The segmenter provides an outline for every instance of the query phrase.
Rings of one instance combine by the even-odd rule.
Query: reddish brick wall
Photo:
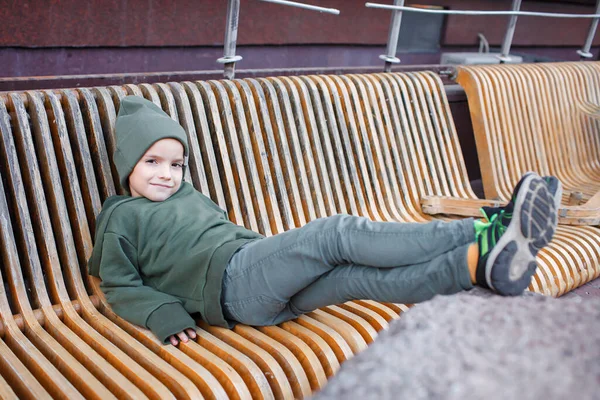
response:
[[[3,1],[0,7],[0,47],[72,47],[189,46],[219,46],[223,44],[227,0],[23,0],[19,1]],[[316,44],[382,45],[386,43],[390,17],[390,13],[383,10],[368,9],[364,7],[365,0],[302,0],[312,4],[341,9],[341,15],[337,16],[252,0],[243,0],[241,4],[238,45]],[[521,17],[514,38],[514,45],[543,46],[580,46],[584,41],[589,24],[588,20],[570,20]],[[476,43],[478,32],[484,33],[492,45],[501,43],[506,26],[507,17],[478,17],[448,16],[443,45],[470,45]],[[593,13],[595,0],[537,2],[524,0],[522,9],[557,12]],[[478,9],[493,10],[510,9],[511,0],[419,0],[406,3],[419,3],[447,6],[453,9]]]

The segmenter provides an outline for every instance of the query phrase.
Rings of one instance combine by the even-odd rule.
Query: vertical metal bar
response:
[[[499,57],[502,62],[506,62],[511,60],[511,57],[509,55],[511,46],[518,17],[517,15],[511,15],[509,22],[502,46],[501,50],[501,54]],[[511,11],[519,11],[521,4],[521,0],[513,0]]]
[[[393,10],[391,18],[390,27],[387,45],[386,54],[380,56],[379,58],[385,61],[384,72],[391,72],[391,68],[392,64],[396,64],[400,63],[400,59],[396,57],[397,47],[402,16],[403,11]],[[394,6],[404,6],[404,0],[394,0]]]
[[[227,23],[224,44],[224,57],[218,59],[217,62],[224,64],[224,77],[228,79],[233,79],[235,75],[235,62],[240,61],[243,57],[235,55],[237,40],[238,22],[239,18],[240,0],[229,0],[228,4],[226,22]]]
[[[582,49],[576,52],[583,58],[592,58],[593,56],[590,51],[591,47],[593,43],[594,36],[595,36],[599,21],[599,18],[594,18],[591,23],[586,41]],[[595,14],[600,13],[600,0],[598,0],[596,5],[596,9]]]

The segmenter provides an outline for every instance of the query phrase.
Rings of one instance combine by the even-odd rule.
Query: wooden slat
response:
[[[0,398],[8,400],[15,400],[19,399],[19,398],[15,392],[4,378],[0,374]]]
[[[322,338],[331,348],[337,358],[338,362],[340,363],[352,357],[354,354],[353,350],[347,340],[337,330],[309,315],[303,315],[294,320],[294,322],[303,327],[313,332]],[[281,325],[284,330],[293,331],[287,322]]]
[[[211,88],[216,101],[215,105],[220,112],[220,118],[223,129],[223,136],[227,149],[228,158],[223,157],[224,163],[228,163],[231,167],[234,185],[230,189],[237,194],[239,208],[244,210],[243,214],[231,217],[239,224],[243,225],[256,232],[264,232],[264,224],[262,219],[257,218],[257,214],[264,213],[264,202],[261,189],[254,184],[257,180],[257,175],[251,147],[247,142],[248,136],[245,116],[236,109],[236,118],[234,118],[234,108],[237,102],[231,102],[225,86],[219,82],[211,81]],[[243,135],[244,146],[240,146],[240,139],[237,134]]]
[[[573,190],[572,185],[581,185],[592,188],[598,176],[597,158],[598,150],[598,124],[585,118],[578,110],[579,104],[592,101],[597,101],[598,93],[594,85],[598,80],[598,75],[590,72],[590,67],[572,63],[563,64],[542,64],[517,68],[479,68],[471,67],[462,69],[458,79],[463,81],[469,88],[473,87],[471,95],[472,102],[476,102],[474,95],[486,97],[479,104],[491,103],[500,98],[508,98],[516,88],[522,88],[514,93],[525,93],[532,100],[529,114],[523,114],[517,107],[513,108],[514,112],[505,116],[507,123],[505,131],[490,130],[490,140],[504,136],[508,141],[511,136],[519,137],[523,144],[521,153],[530,154],[536,158],[542,173],[549,172],[559,177],[568,191]],[[505,100],[503,105],[496,108],[490,106],[486,107],[481,121],[486,124],[476,129],[476,133],[493,126],[489,121],[496,120],[495,113],[501,114],[511,107],[511,102]],[[521,174],[519,167],[522,163],[517,162],[510,165],[511,176]],[[481,159],[487,158],[488,151],[485,147]],[[475,107],[472,112],[478,112],[483,108]],[[532,147],[536,148],[535,155],[531,152]],[[531,114],[531,122],[525,123]],[[524,167],[536,167],[532,163]],[[521,131],[516,128],[526,127]],[[504,80],[512,84],[504,84]]]
[[[243,218],[243,214],[239,205],[236,192],[231,191],[235,186],[235,179],[234,172],[229,161],[229,153],[227,147],[227,143],[224,134],[221,118],[216,99],[209,84],[204,82],[196,82],[197,89],[201,95],[205,109],[208,125],[208,131],[212,133],[210,136],[214,142],[215,166],[211,165],[211,168],[217,167],[220,175],[220,179],[224,192],[224,204],[219,205],[228,211],[228,215],[231,220],[242,225]]]
[[[382,144],[376,131],[382,126],[374,123],[380,121],[374,113],[370,104],[371,94],[369,85],[359,80],[352,80],[347,77],[341,77],[332,77],[338,89],[343,96],[347,123],[350,134],[354,142],[355,156],[358,160],[365,159],[365,163],[360,166],[363,176],[363,189],[368,199],[372,214],[376,215],[375,219],[387,221],[403,221],[402,216],[393,205],[393,200],[388,192],[389,185],[388,169],[380,167],[376,160],[383,160]]]
[[[300,169],[293,161],[300,162],[297,154],[290,149],[290,144],[286,132],[286,128],[280,105],[277,99],[277,92],[275,88],[269,80],[261,78],[257,80],[260,86],[256,85],[251,86],[257,91],[260,91],[261,97],[265,99],[266,107],[269,113],[269,118],[271,125],[271,129],[264,131],[267,135],[274,135],[268,140],[277,146],[278,162],[281,169],[282,179],[285,184],[287,195],[293,220],[293,225],[289,228],[297,227],[305,225],[308,221],[306,213],[314,215],[312,210],[304,200],[304,197],[308,192],[306,184],[305,172]]]
[[[354,134],[355,130],[353,121],[347,121],[344,114],[350,105],[344,88],[337,88],[336,83],[326,76],[312,76],[311,78],[317,86],[327,113],[326,119],[331,122],[328,127],[330,136],[333,140],[334,153],[339,158],[343,154],[344,163],[340,163],[341,177],[346,189],[346,199],[351,203],[351,214],[356,215],[367,216],[376,220],[381,220],[370,192],[364,193],[367,188],[362,182],[370,179],[366,170],[367,167],[364,158],[358,158],[354,156],[354,149],[361,151]]]
[[[397,319],[399,315],[393,308],[386,305],[385,304],[370,300],[357,300],[353,302],[353,303],[369,309],[375,312],[384,318],[388,322],[394,319]]]
[[[50,219],[43,215],[45,208],[38,208],[43,212],[37,214],[35,223],[39,225],[40,232],[44,233],[50,224],[60,227],[56,232],[60,236],[65,238],[65,242],[58,242],[56,251],[51,239],[42,249],[67,263],[67,274],[65,283],[62,289],[55,285],[61,282],[63,278],[55,274],[50,287],[54,297],[62,303],[62,316],[67,319],[69,329],[73,329],[86,338],[95,341],[102,340],[94,331],[85,325],[84,320],[89,322],[98,330],[110,336],[120,348],[143,364],[148,356],[138,347],[125,345],[122,331],[99,314],[88,299],[79,300],[82,304],[76,312],[66,299],[71,296],[80,297],[85,291],[83,282],[78,276],[79,269],[72,268],[78,262],[85,262],[91,251],[89,232],[94,223],[94,217],[100,209],[99,205],[101,201],[114,193],[119,187],[110,185],[115,181],[116,175],[108,159],[113,153],[109,149],[114,146],[114,137],[111,121],[114,121],[115,111],[118,107],[119,99],[127,93],[148,96],[155,101],[158,100],[151,87],[147,86],[141,88],[129,84],[125,88],[109,87],[110,93],[101,88],[91,92],[81,89],[77,98],[73,92],[63,92],[60,97],[63,103],[59,104],[58,97],[51,93],[46,93],[46,107],[52,115],[53,126],[44,128],[45,120],[50,120],[37,104],[41,104],[35,98],[37,94],[30,93],[29,104],[37,107],[38,115],[35,125],[44,129],[36,131],[35,143],[43,143],[49,136],[50,129],[57,140],[52,144],[47,143],[36,149],[41,155],[41,170],[47,180],[46,186],[51,200],[49,204],[53,212]],[[320,360],[309,345],[281,329],[276,336],[295,349],[296,353],[290,353],[282,347],[279,363],[287,363],[299,356],[302,360],[295,368],[297,372],[307,373],[311,376],[310,383],[296,394],[303,396],[324,383],[325,373]],[[245,397],[242,387],[246,385],[254,394],[261,393],[263,397],[269,397],[269,392],[260,383],[260,374],[252,372],[253,364],[242,362],[242,358],[231,349],[227,350],[227,346],[206,336],[206,345],[242,372],[244,382],[235,390],[229,390],[229,396],[241,398]],[[198,118],[187,117],[190,113],[181,113],[182,108],[185,112],[187,101],[186,96],[189,91],[184,95],[175,85],[168,87],[159,87],[163,95],[158,97],[172,115],[182,114],[184,119],[182,123],[190,135],[194,135],[192,129]],[[223,362],[194,344],[183,346],[184,353],[191,358],[189,364],[194,365],[192,360],[209,359],[212,366],[214,372],[220,370],[214,368]],[[328,344],[323,347],[323,339],[311,330],[299,325],[297,329],[304,332],[302,336],[314,347],[319,343],[322,354],[334,354]],[[240,126],[241,121],[243,96],[232,86],[227,86],[229,98],[235,101],[238,119],[231,122]],[[301,109],[299,99],[294,97],[290,103],[284,98],[284,114],[289,122]],[[304,179],[312,182],[311,197],[313,207],[321,207],[319,215],[323,215],[323,203],[315,189],[317,182],[314,172]],[[297,134],[292,130],[285,131],[293,144],[290,148],[294,151],[303,150],[299,154],[309,151],[307,136],[300,142],[295,139]],[[344,348],[340,337],[332,331],[328,335],[324,325],[316,330],[337,341],[334,345],[339,351]],[[128,326],[129,332],[135,332],[145,345],[149,345],[151,341],[146,332],[141,331],[137,328],[133,330]],[[112,316],[106,308],[105,300],[101,300],[100,310],[123,327],[128,325],[123,321],[118,321],[118,317]],[[165,352],[162,346],[157,351],[164,357],[170,353],[174,358],[169,362],[184,360],[181,353]],[[67,178],[64,199],[62,191],[63,185],[58,183],[58,165]],[[265,346],[270,341],[275,340],[270,336],[256,331],[254,338],[261,338],[260,342]],[[227,370],[226,377],[221,376],[223,382],[231,383],[232,370],[223,363],[220,371]],[[275,92],[280,98],[272,95],[268,99],[274,102],[281,102],[281,86]],[[247,168],[256,162],[246,152],[245,164]],[[44,264],[44,268],[53,271],[56,261]],[[369,323],[352,314],[345,318],[356,319],[361,324]],[[76,236],[71,238],[72,233],[65,223],[70,220]],[[207,386],[201,384],[196,374],[193,380],[201,389]],[[340,365],[328,360],[329,371]],[[138,378],[145,373],[138,369],[132,377]],[[84,167],[75,172],[73,165],[80,163]],[[293,211],[297,216],[306,210],[297,208]],[[264,226],[282,226],[280,222],[270,223]],[[251,91],[244,92],[246,103],[251,99],[248,95]],[[232,194],[240,186],[229,186]],[[221,90],[222,108],[226,98]],[[59,150],[55,156],[51,150],[54,146]],[[314,321],[306,326],[312,327],[320,324]],[[332,324],[339,329],[342,325],[339,321]],[[271,342],[271,349],[278,348],[276,342]],[[118,353],[120,350],[113,346],[110,351]],[[35,166],[29,169],[35,178]],[[207,395],[215,395],[214,391],[206,390]],[[198,372],[186,370],[188,376]],[[278,105],[271,103],[271,109],[277,109]],[[97,285],[92,285],[92,291],[98,291]],[[176,95],[171,97],[169,90],[174,90]],[[80,319],[78,312],[83,313],[84,321]],[[137,381],[138,385],[147,388],[141,381]],[[83,190],[79,188],[77,181],[81,181]],[[85,373],[75,373],[80,379]],[[255,184],[256,177],[248,183]],[[156,349],[156,345],[152,343],[149,347]],[[259,214],[267,214],[263,208]],[[174,386],[166,380],[172,390]],[[66,294],[65,289],[69,289],[70,295]],[[295,94],[295,87],[289,87]],[[104,116],[105,120],[100,120],[100,116]],[[83,348],[88,345],[81,342]],[[75,361],[67,363],[76,365]],[[153,380],[145,378],[149,383]],[[229,156],[223,159],[229,161]],[[81,161],[91,161],[87,164]],[[328,359],[323,355],[322,360]],[[96,99],[91,98],[94,93]],[[83,196],[79,197],[80,190]],[[235,152],[235,147],[230,148]],[[108,357],[114,362],[114,358]],[[309,193],[305,190],[304,195]],[[211,165],[213,171],[215,166]],[[71,149],[72,144],[76,145]]]
[[[98,88],[93,88],[92,92],[96,100],[96,106],[98,111],[106,148],[106,152],[111,155],[114,154],[116,147],[116,141],[114,131],[116,119],[116,110],[110,94],[107,88],[100,87]],[[111,168],[113,182],[118,182],[118,173],[113,163],[109,163]],[[125,194],[120,186],[121,185],[115,185],[115,191],[119,194]],[[48,98],[52,98],[52,93],[46,93]]]
[[[284,124],[289,139],[288,143],[290,152],[298,154],[306,154],[308,150],[307,145],[309,141],[306,137],[294,140],[294,136],[298,135],[298,132],[306,132],[307,130],[301,121],[304,121],[304,111],[300,104],[294,105],[300,101],[297,96],[291,96],[292,100],[289,106],[285,100],[289,94],[287,87],[283,87],[279,79],[270,79],[279,97],[277,99],[280,106],[282,115],[286,118],[291,119],[291,117],[285,117],[288,113],[292,113],[298,127],[297,129],[291,129]],[[376,335],[376,329],[369,324],[369,321],[364,319],[360,316],[347,311],[340,309],[338,313],[344,319],[359,329],[360,333],[365,335],[365,340],[370,342]],[[312,207],[317,208],[323,212],[324,208],[321,196],[314,195],[307,199],[305,191],[303,197],[310,211]],[[309,168],[309,176],[301,175],[297,177],[298,181],[309,179],[310,185],[308,186],[316,187],[320,184],[317,179],[310,179],[311,174],[316,174],[316,167]],[[297,93],[294,87],[290,87],[293,94]],[[351,337],[352,333],[344,333]],[[338,329],[343,325],[337,324]],[[277,109],[277,105],[273,105],[274,109]],[[268,85],[263,85],[268,89]]]
[[[72,396],[76,398],[83,398],[77,390],[45,356],[30,342],[16,325],[12,317],[12,312],[4,290],[0,298],[0,313],[5,329],[5,335],[2,342],[2,366],[11,385],[18,393],[45,398],[52,396]],[[17,264],[19,259],[14,239],[12,238],[10,217],[4,187],[0,201],[0,214],[2,221],[0,228],[3,246],[2,261],[6,268],[12,268]],[[4,117],[0,121],[0,132],[2,139],[2,163],[7,172],[19,165],[16,155],[16,149],[5,103],[0,101],[0,111]],[[27,296],[19,293],[23,287],[23,280],[10,283],[11,298],[27,300]],[[21,209],[26,209],[27,205],[23,197],[15,203]],[[48,335],[40,339],[34,330],[33,339],[48,342]],[[15,180],[12,174],[7,177],[9,185]],[[21,382],[18,377],[22,375],[25,380]],[[36,378],[28,371],[34,371]],[[28,323],[38,323],[28,319]]]
[[[186,170],[186,176],[188,172],[191,177],[191,181],[200,191],[209,192],[208,184],[206,175],[202,166],[202,156],[200,150],[200,146],[198,142],[198,137],[195,126],[191,106],[183,86],[177,83],[169,83],[168,85],[173,95],[178,110],[179,122],[185,130],[187,134],[189,153],[188,167]]]
[[[180,347],[187,355],[193,358],[202,352],[209,351],[226,362],[233,369],[238,372],[251,396],[256,399],[268,399],[273,398],[273,393],[266,378],[262,373],[259,367],[249,358],[234,348],[199,327],[196,331],[197,337],[196,342],[192,341],[185,344],[181,344]]]
[[[320,336],[315,332],[293,321],[290,321],[280,324],[280,328],[294,338],[300,338],[305,344],[311,348],[319,360],[327,378],[333,376],[339,368],[340,364],[331,346]],[[277,337],[282,336],[281,331],[272,327],[263,327],[259,330],[272,337]],[[301,356],[297,355],[301,362],[305,362]],[[277,339],[285,344],[286,339]],[[294,345],[286,345],[290,348],[295,349]],[[311,378],[311,386],[314,386],[314,380]],[[303,352],[304,357],[309,353]],[[321,384],[317,377],[317,382]]]
[[[362,334],[362,332],[355,328],[349,323],[338,317],[325,312],[325,311],[319,309],[306,314],[310,317],[321,323],[326,325],[337,332],[347,343],[354,354],[356,354],[367,348],[367,343]]]
[[[381,330],[387,329],[389,325],[385,318],[384,318],[379,314],[375,311],[368,307],[365,307],[357,303],[351,302],[346,302],[348,303],[340,304],[338,307],[351,313],[355,314],[365,320],[378,332]]]
[[[305,336],[301,338],[295,336],[281,328],[273,326],[257,327],[257,329],[265,335],[282,344],[282,346],[292,352],[298,360],[306,373],[310,386],[311,390],[317,390],[324,386],[326,382],[326,375],[324,367],[310,345],[306,342],[314,342],[316,338],[313,336],[309,339]],[[323,351],[323,347],[319,347],[319,351]]]
[[[313,201],[317,206],[318,217],[336,214],[337,204],[343,202],[336,170],[335,161],[331,155],[330,148],[326,147],[329,142],[320,136],[327,133],[321,130],[319,124],[324,117],[322,108],[318,99],[313,103],[310,85],[299,77],[281,77],[280,79],[286,87],[287,91],[293,94],[292,103],[295,119],[299,121],[298,128],[302,132],[303,146],[310,160],[314,162],[312,195]]]
[[[206,178],[206,185],[196,189],[212,199],[217,204],[224,209],[226,208],[223,191],[219,175],[219,171],[208,166],[216,165],[216,160],[211,141],[211,132],[208,123],[203,101],[200,93],[195,85],[189,82],[185,82],[182,84],[185,89],[194,119],[194,122],[200,154],[196,163],[201,161],[201,165],[196,166],[203,171]]]
[[[274,232],[283,232],[283,222],[279,204],[284,203],[281,199],[286,198],[285,193],[277,188],[283,186],[281,181],[276,183],[269,162],[270,157],[265,142],[259,118],[259,110],[251,89],[246,81],[237,80],[230,83],[225,82],[229,95],[235,99],[236,111],[240,116],[235,120],[242,128],[242,133],[246,146],[246,152],[250,147],[253,151],[254,165],[247,166],[257,170],[252,174],[257,177],[255,183],[262,187],[262,198],[264,210],[258,216],[264,220],[260,222],[264,227],[264,235],[269,236]]]
[[[298,97],[298,92],[294,86],[286,85],[283,78],[269,78],[268,80],[277,95],[277,100],[280,107],[283,127],[284,127],[289,145],[293,163],[295,167],[295,173],[301,189],[305,212],[308,220],[313,220],[317,218],[325,216],[324,204],[320,201],[318,193],[320,192],[317,172],[310,142],[307,136],[307,130],[304,117]]]
[[[358,99],[354,100],[358,106],[363,106],[361,112],[364,117],[356,116],[365,120],[361,125],[362,140],[373,145],[374,152],[372,162],[377,178],[374,182],[377,193],[377,198],[383,200],[392,220],[399,221],[413,221],[414,219],[406,209],[401,199],[405,192],[401,186],[403,180],[398,178],[397,173],[404,173],[388,166],[393,165],[393,157],[398,157],[396,145],[391,138],[393,134],[390,118],[381,88],[373,77],[358,75],[350,75],[349,78],[357,88]],[[348,86],[350,81],[345,81]]]
[[[104,297],[100,308],[114,321],[122,327],[128,328],[128,334],[134,333],[136,338],[152,349],[175,366],[196,384],[206,398],[222,398],[226,396],[222,387],[209,372],[187,356],[177,351],[173,352],[168,348],[162,349],[152,334],[131,326],[118,318],[114,313],[107,312],[107,308]],[[184,397],[195,397],[197,393],[192,396],[193,390],[189,385],[190,381],[180,376],[175,378],[179,373],[159,359],[152,361],[153,356],[145,350],[141,348],[138,342],[125,339],[127,335],[106,319],[95,310],[89,310],[91,316],[95,313],[94,321],[100,321],[99,328],[112,330],[111,337],[118,339],[116,343],[152,371],[162,377],[171,388],[180,393],[185,390]],[[117,88],[111,88],[118,97],[124,93]],[[228,397],[236,397],[238,392],[230,392]],[[93,187],[85,188],[94,196]],[[97,285],[93,285],[93,290],[101,293]]]
[[[207,331],[237,350],[243,353],[251,359],[259,366],[266,377],[273,392],[274,398],[281,399],[294,397],[303,397],[310,394],[310,390],[303,392],[301,384],[305,381],[308,388],[308,381],[303,371],[299,377],[297,373],[295,374],[287,364],[275,359],[277,355],[273,350],[273,346],[266,346],[249,339],[253,335],[240,335],[240,330],[252,330],[248,327],[237,328],[235,331],[218,327],[212,327],[202,322],[200,326]],[[288,354],[288,358],[290,362],[295,361],[294,357]]]
[[[273,190],[277,200],[278,213],[274,213],[274,217],[280,224],[272,233],[279,233],[283,231],[280,229],[287,230],[297,226],[294,217],[292,209],[292,201],[286,185],[288,184],[284,172],[284,168],[281,163],[280,150],[274,131],[274,125],[272,122],[266,95],[258,81],[251,79],[247,79],[239,83],[243,90],[243,99],[245,107],[255,106],[257,117],[259,124],[259,130],[254,132],[262,132],[266,158],[263,171],[268,172],[273,183]],[[254,117],[252,120],[253,124],[257,121]]]

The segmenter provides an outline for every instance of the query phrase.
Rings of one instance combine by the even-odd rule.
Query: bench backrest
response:
[[[191,153],[188,180],[227,210],[233,221],[269,235],[300,225],[312,219],[340,212],[371,216],[376,219],[420,219],[419,200],[426,195],[472,196],[458,141],[440,79],[432,73],[409,74],[291,77],[201,82],[191,82],[38,92],[8,95],[4,106],[13,117],[3,123],[3,137],[23,144],[16,146],[38,160],[39,168],[55,174],[60,181],[41,180],[37,185],[54,187],[68,202],[58,201],[57,208],[84,211],[85,218],[76,229],[80,257],[89,250],[95,217],[107,197],[119,192],[117,176],[110,159],[115,146],[113,127],[120,99],[127,94],[141,95],[153,101],[183,125],[189,135]],[[66,173],[75,164],[76,178]],[[27,155],[23,154],[18,158],[22,163]]]
[[[486,198],[510,198],[511,188],[523,173],[530,170],[559,177],[567,189],[575,189],[598,180],[600,173],[600,122],[588,116],[582,107],[588,104],[600,105],[600,62],[578,62],[574,63],[548,63],[516,65],[476,66],[460,66],[457,80],[467,92]]]
[[[324,216],[340,213],[368,216],[377,220],[424,221],[432,218],[421,212],[420,199],[427,195],[443,195],[473,198],[442,83],[434,73],[409,73],[336,76],[312,76],[117,86],[86,89],[10,93],[0,96],[0,244],[2,248],[0,271],[6,289],[0,295],[0,317],[3,329],[17,329],[12,315],[35,321],[34,311],[60,304],[65,314],[76,305],[93,329],[71,322],[94,348],[113,355],[120,352],[105,337],[117,342],[120,348],[134,347],[137,362],[160,369],[168,368],[155,355],[144,353],[107,319],[97,313],[88,296],[95,292],[87,277],[86,262],[92,250],[95,220],[105,198],[120,192],[116,172],[110,160],[114,149],[114,124],[121,97],[130,94],[140,95],[158,104],[188,132],[191,152],[187,180],[226,210],[233,221],[269,236]],[[377,331],[372,326],[384,326],[374,318],[365,319],[344,309],[334,308],[297,323],[317,326],[316,330],[330,339],[339,361],[364,347]],[[204,374],[198,387],[215,392],[269,396],[267,379],[254,372],[251,378],[223,373],[218,359],[212,367],[204,364],[216,378]],[[161,348],[144,333],[138,333],[103,309],[105,315],[158,354],[192,368],[187,376],[196,376],[200,367],[196,361],[206,356],[204,349],[192,347],[194,361],[175,349]],[[20,332],[16,333],[24,341],[13,350],[47,372],[52,370],[42,354],[35,353]],[[318,321],[331,321],[337,312],[357,328],[353,334],[337,333]],[[279,379],[280,387],[270,382],[275,394],[293,390],[295,396],[306,395],[306,385],[286,383]],[[128,378],[152,391],[161,387],[132,366]],[[179,389],[187,381],[172,370],[169,390]],[[44,387],[71,383],[49,373]],[[400,312],[400,306],[369,306],[388,317],[391,309]],[[24,386],[26,370],[13,374],[14,384]],[[318,388],[322,381],[318,373],[308,388]],[[201,346],[209,346],[217,340],[207,334]],[[136,393],[135,388],[123,384],[122,392]],[[301,333],[292,322],[288,330]],[[347,309],[360,309],[361,305],[353,305]],[[214,345],[216,354],[224,349]],[[335,371],[335,362],[327,371]],[[68,334],[62,343],[69,344]]]

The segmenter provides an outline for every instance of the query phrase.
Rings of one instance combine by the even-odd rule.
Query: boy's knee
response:
[[[370,220],[364,217],[353,216],[346,214],[338,214],[316,220],[310,223],[313,231],[320,234],[324,237],[328,237],[332,240],[337,241],[342,240],[347,232],[362,229],[364,228],[364,224],[369,222]]]
[[[331,223],[333,227],[337,228],[338,230],[342,230],[351,226],[353,226],[367,219],[364,217],[355,216],[346,214],[337,214],[329,217]]]
[[[331,230],[346,225],[345,221],[347,221],[350,216],[346,214],[337,214],[321,218],[311,221],[307,224],[308,225],[319,230]]]

